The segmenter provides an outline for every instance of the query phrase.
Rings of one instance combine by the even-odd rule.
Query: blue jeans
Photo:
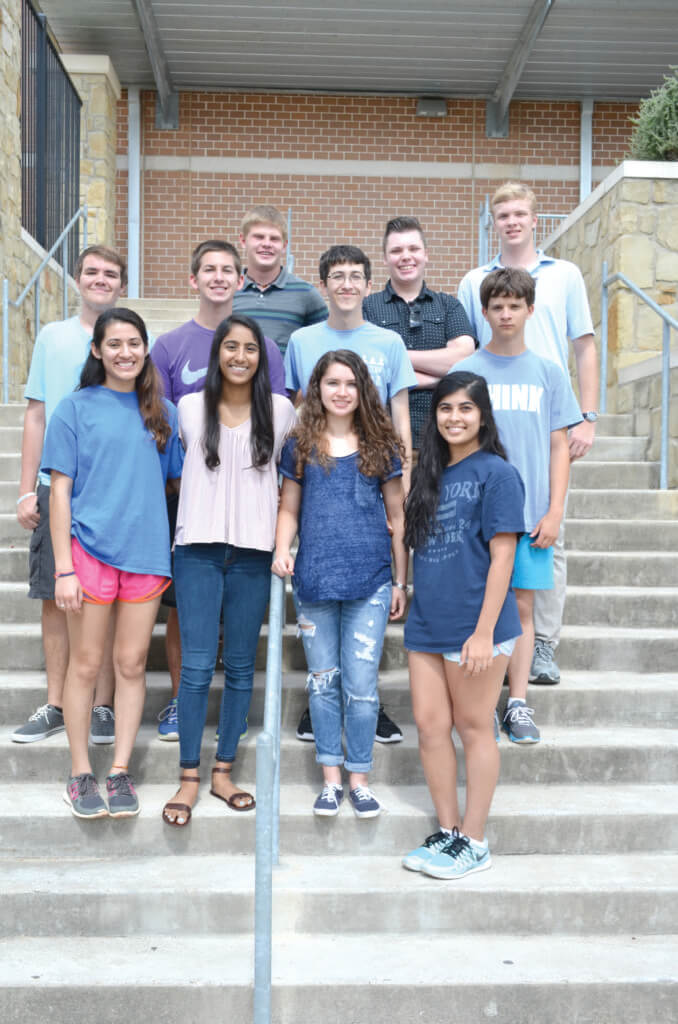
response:
[[[316,762],[326,766],[345,766],[349,772],[362,773],[372,769],[372,752],[378,716],[377,678],[384,636],[390,610],[391,586],[389,582],[384,584],[370,597],[347,601],[303,602],[294,594],[298,626],[298,636],[302,637],[309,672],[306,685],[316,747]],[[344,760],[342,744],[342,723],[345,731],[346,755]]]
[[[193,769],[199,765],[202,736],[206,718],[209,691],[217,656],[220,615],[223,606],[223,656],[225,679],[220,712],[217,760],[231,762],[235,759],[239,738],[244,731],[251,698],[257,643],[268,600],[271,574],[271,553],[219,543],[176,545],[174,555],[175,581],[182,651],[182,664],[178,703],[178,723],[180,739],[180,766]]]

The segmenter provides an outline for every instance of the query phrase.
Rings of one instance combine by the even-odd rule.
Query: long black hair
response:
[[[268,357],[263,332],[255,320],[243,314],[234,313],[219,324],[213,337],[204,389],[205,427],[202,442],[206,466],[213,471],[220,465],[219,450],[220,425],[218,407],[221,397],[223,380],[220,368],[220,352],[221,344],[233,325],[243,326],[251,332],[259,348],[259,362],[251,383],[251,448],[253,465],[259,469],[271,461],[274,444],[273,407]]]
[[[101,313],[96,320],[93,331],[92,345],[100,353],[108,326],[112,323],[119,322],[128,324],[137,330],[144,344],[145,358],[142,372],[135,378],[135,389],[139,405],[139,410],[146,428],[154,439],[159,451],[164,451],[171,432],[162,395],[162,386],[156,369],[149,357],[149,346],[147,329],[143,320],[135,311],[125,307],[113,307]],[[101,358],[97,358],[91,350],[81,372],[79,389],[103,385],[106,377],[106,372]]]
[[[507,460],[507,454],[500,440],[485,378],[469,371],[455,371],[443,377],[433,390],[429,415],[423,431],[418,461],[413,473],[412,485],[406,504],[405,544],[413,548],[422,547],[437,528],[437,510],[439,501],[442,475],[450,460],[449,447],[438,430],[436,413],[440,402],[449,395],[463,390],[481,412],[481,424],[478,436],[479,448]]]

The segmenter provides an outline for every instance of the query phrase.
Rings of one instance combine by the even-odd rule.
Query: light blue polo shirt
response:
[[[348,330],[337,330],[323,323],[302,328],[291,335],[284,359],[286,388],[293,393],[299,390],[305,395],[311,374],[318,360],[329,351],[347,349],[362,357],[384,404],[401,390],[416,387],[417,379],[402,338],[395,332],[364,321],[359,327]]]
[[[569,341],[594,332],[583,276],[577,266],[571,262],[550,257],[537,250],[537,264],[528,269],[535,280],[536,292],[534,315],[525,323],[525,344],[539,356],[557,363],[568,376]],[[458,291],[458,297],[465,309],[481,346],[487,345],[491,338],[491,328],[482,313],[480,298],[480,285],[487,274],[503,267],[499,253],[489,264],[473,269],[462,279]]]

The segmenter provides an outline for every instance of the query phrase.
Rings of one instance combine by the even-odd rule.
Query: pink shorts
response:
[[[73,566],[83,591],[83,601],[94,604],[110,604],[117,600],[127,603],[137,603],[148,602],[161,595],[172,582],[168,577],[156,575],[131,573],[115,568],[100,561],[86,552],[75,537],[72,537],[72,554]]]

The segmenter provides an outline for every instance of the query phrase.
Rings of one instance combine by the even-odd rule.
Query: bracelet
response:
[[[37,496],[37,492],[33,491],[29,491],[31,492],[27,492],[21,496],[19,498],[16,502],[17,507],[21,503],[26,499],[33,496]]]
[[[407,595],[409,592],[409,586],[401,582],[393,580],[392,582],[392,586],[402,591]]]
[[[54,573],[54,579],[57,580],[64,577],[68,577],[76,574],[75,570],[68,572]]]

